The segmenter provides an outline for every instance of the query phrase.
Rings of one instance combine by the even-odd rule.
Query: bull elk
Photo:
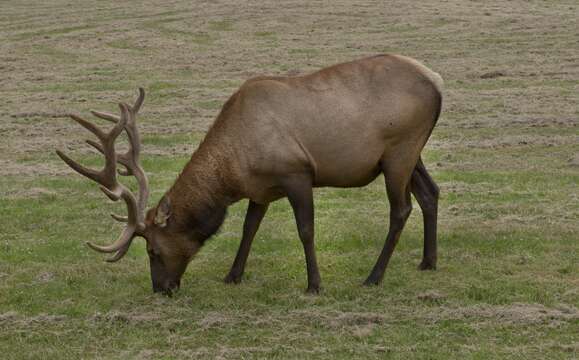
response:
[[[230,271],[223,281],[230,283],[240,283],[251,244],[270,202],[287,196],[292,207],[304,251],[307,268],[308,292],[317,293],[320,287],[320,277],[314,248],[314,187],[362,187],[384,173],[387,196],[390,203],[390,224],[384,247],[365,284],[374,285],[380,282],[411,210],[410,192],[414,195],[423,212],[424,230],[424,250],[419,269],[435,269],[437,258],[436,232],[438,188],[422,164],[421,153],[438,119],[441,109],[442,78],[414,59],[398,55],[384,54],[332,66],[304,76],[286,77],[259,77],[248,80],[225,103],[213,125],[174,183],[155,207],[145,212],[149,190],[146,176],[140,164],[140,138],[135,119],[146,95],[141,87],[135,105],[119,104],[121,116],[91,111],[97,117],[113,122],[114,126],[108,133],[74,114],[70,117],[95,135],[101,142],[86,141],[104,155],[105,165],[101,172],[86,168],[57,150],[59,157],[76,171],[100,184],[100,189],[113,201],[123,199],[128,209],[128,217],[112,216],[127,225],[118,239],[108,247],[87,243],[93,250],[115,254],[107,261],[117,261],[124,256],[136,235],[146,239],[153,289],[169,295],[177,288],[188,264],[207,239],[215,233],[223,222],[229,205],[245,198],[249,199],[240,246]],[[117,173],[124,176],[135,176],[138,184],[137,196],[117,180]],[[130,143],[127,153],[117,153],[114,142],[124,130]]]

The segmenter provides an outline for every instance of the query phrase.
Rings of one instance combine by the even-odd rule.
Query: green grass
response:
[[[17,41],[27,40],[33,38],[43,38],[47,39],[54,36],[58,37],[63,35],[67,35],[75,32],[93,29],[95,27],[91,25],[80,25],[78,26],[73,26],[60,28],[49,30],[41,30],[29,32],[19,33],[12,38]]]
[[[214,21],[210,21],[209,24],[208,28],[211,30],[216,31],[233,31],[234,29],[235,22],[234,21],[229,19],[224,19],[226,20]]]
[[[0,273],[6,274],[0,306],[5,315],[15,311],[14,319],[3,320],[6,331],[0,337],[2,347],[48,347],[50,356],[76,357],[80,355],[117,357],[119,352],[128,356],[142,356],[147,348],[173,356],[212,355],[224,343],[239,356],[287,357],[291,354],[309,354],[312,358],[357,356],[380,357],[387,354],[396,359],[411,351],[420,358],[444,358],[465,355],[484,358],[510,356],[513,346],[533,348],[536,339],[550,346],[536,350],[556,353],[578,335],[578,319],[566,321],[545,316],[535,310],[518,318],[516,304],[530,304],[556,310],[562,303],[578,307],[577,295],[568,291],[579,270],[579,259],[575,235],[547,225],[538,230],[526,230],[524,225],[513,224],[512,229],[489,231],[488,216],[506,203],[511,204],[511,214],[525,213],[550,199],[535,195],[551,183],[542,175],[530,180],[515,173],[495,177],[433,172],[435,178],[477,183],[516,184],[517,195],[486,198],[495,208],[469,213],[471,224],[445,219],[440,241],[440,269],[435,272],[419,272],[414,268],[420,259],[421,225],[417,210],[411,218],[381,287],[367,288],[360,286],[382,245],[388,212],[381,179],[364,189],[321,189],[316,192],[317,220],[317,248],[325,287],[320,297],[304,296],[305,276],[303,255],[287,201],[274,203],[256,238],[244,282],[236,287],[221,283],[235,253],[243,217],[244,203],[233,206],[224,227],[191,264],[181,291],[172,300],[151,295],[143,243],[139,239],[123,262],[109,266],[82,244],[86,239],[100,243],[110,242],[118,227],[111,228],[106,214],[111,208],[93,186],[79,177],[35,179],[34,185],[50,189],[55,193],[32,199],[8,199],[0,202],[2,225],[8,235],[2,241]],[[156,174],[179,171],[174,162],[161,158],[145,161],[154,189],[167,187],[167,181],[156,181]],[[457,196],[443,193],[442,208],[470,206],[484,202],[479,195]],[[493,343],[492,349],[469,350],[474,335],[478,344]],[[441,299],[420,300],[419,294],[436,290]],[[97,347],[84,337],[107,340],[108,348]],[[446,339],[448,347],[436,346],[441,339]],[[560,178],[557,186],[565,186],[566,180]],[[6,181],[2,187],[18,188]]]
[[[256,37],[265,38],[277,38],[277,34],[275,32],[271,31],[257,31],[259,32],[255,32],[254,34]]]
[[[579,357],[579,203],[577,199],[579,139],[577,50],[574,1],[531,2],[517,1],[507,6],[495,0],[482,10],[468,2],[423,2],[417,9],[399,0],[385,11],[381,4],[338,2],[328,12],[306,2],[250,1],[241,5],[183,1],[171,2],[171,9],[109,1],[91,3],[56,0],[43,5],[14,1],[3,3],[0,71],[5,74],[0,91],[0,355],[7,359],[145,358],[306,359],[571,359]],[[323,66],[380,52],[385,49],[416,57],[444,76],[446,87],[443,115],[422,155],[441,191],[439,218],[439,270],[422,273],[416,270],[422,254],[422,215],[416,202],[381,286],[369,288],[362,286],[383,245],[388,226],[389,210],[381,177],[363,189],[315,189],[316,247],[324,287],[320,296],[305,296],[306,278],[304,255],[287,199],[272,204],[255,239],[242,284],[234,287],[223,283],[239,244],[246,200],[231,206],[224,226],[191,263],[183,279],[181,290],[171,299],[152,294],[144,239],[137,239],[122,262],[108,264],[84,242],[111,243],[122,229],[108,214],[125,212],[124,205],[108,201],[92,182],[69,172],[52,150],[58,146],[87,166],[102,166],[99,154],[79,150],[86,133],[61,115],[70,112],[86,115],[91,108],[114,112],[118,101],[131,101],[138,86],[145,86],[148,95],[139,118],[144,150],[142,161],[152,188],[150,206],[157,202],[185,165],[224,102],[245,79],[261,74],[305,73]],[[504,77],[481,79],[483,73],[503,71]]]

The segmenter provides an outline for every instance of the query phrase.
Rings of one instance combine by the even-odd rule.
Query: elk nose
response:
[[[166,285],[166,289],[170,290],[171,291],[178,291],[180,287],[180,280],[175,280],[177,281],[169,281]]]
[[[156,293],[160,293],[163,295],[170,297],[172,296],[174,288],[166,287],[153,287],[153,292]]]
[[[180,281],[167,281],[163,286],[155,284],[153,286],[153,292],[156,293],[161,293],[166,296],[170,297],[174,294],[173,293],[179,290],[180,285]]]

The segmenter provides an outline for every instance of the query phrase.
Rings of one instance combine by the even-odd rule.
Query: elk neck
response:
[[[239,199],[233,180],[235,178],[232,173],[234,167],[230,164],[232,158],[222,146],[212,146],[211,136],[208,136],[200,145],[184,168],[174,184],[167,193],[172,207],[172,216],[178,228],[188,231],[196,232],[203,241],[215,233],[224,221],[227,207]]]

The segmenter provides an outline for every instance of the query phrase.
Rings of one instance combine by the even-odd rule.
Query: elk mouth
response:
[[[180,280],[176,281],[170,281],[163,285],[164,286],[153,285],[153,292],[156,293],[160,293],[168,297],[172,297],[173,293],[177,292],[179,290],[180,286]]]

